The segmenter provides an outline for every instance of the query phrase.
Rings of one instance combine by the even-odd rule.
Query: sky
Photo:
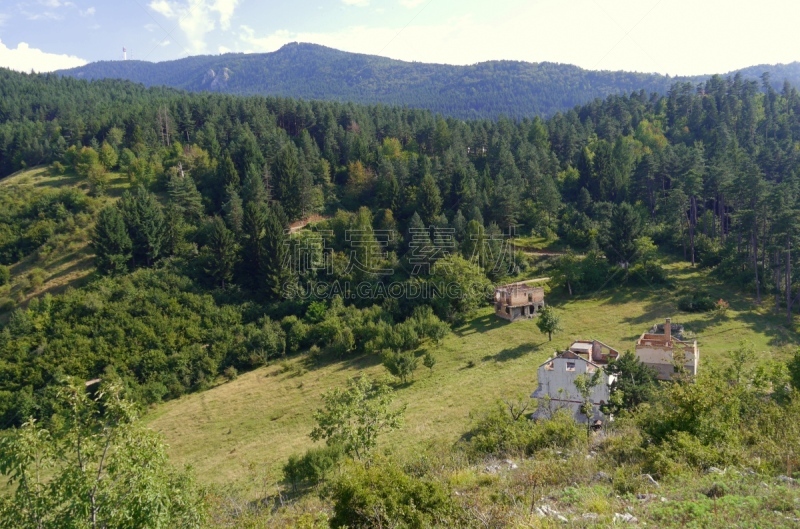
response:
[[[347,51],[379,55],[408,61],[465,64],[497,59],[568,63],[595,70],[624,70],[679,75],[722,73],[757,64],[787,63],[800,60],[800,40],[795,36],[800,7],[798,0],[319,0],[0,0],[0,66],[23,71],[50,71],[100,60],[123,60],[123,46],[132,60],[162,61],[203,54],[271,52],[290,42],[312,42]]]

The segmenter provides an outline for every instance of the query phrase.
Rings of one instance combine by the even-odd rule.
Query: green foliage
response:
[[[429,369],[432,373],[434,367],[437,362],[436,358],[430,351],[426,351],[423,360],[423,365]]]
[[[344,455],[341,447],[334,445],[309,449],[303,456],[294,455],[290,456],[287,462],[283,467],[283,475],[286,482],[292,485],[293,490],[297,491],[298,485],[305,483],[312,485],[324,483]]]
[[[547,305],[539,314],[536,320],[536,325],[541,332],[547,334],[549,341],[552,341],[552,334],[559,332],[562,330],[560,317],[556,311]]]
[[[9,283],[11,275],[9,267],[4,265],[0,265],[0,286],[3,286]]]
[[[492,410],[480,419],[470,433],[470,446],[479,453],[499,455],[521,453],[531,455],[540,450],[548,448],[556,448],[560,450],[567,450],[578,446],[581,441],[585,442],[585,429],[575,421],[568,410],[557,410],[549,419],[537,421],[528,420],[525,416],[513,417],[504,404],[498,403]]]
[[[233,277],[234,269],[239,259],[238,254],[239,248],[234,235],[227,227],[224,221],[219,217],[215,217],[211,222],[211,226],[207,244],[205,250],[207,253],[207,271],[224,289],[227,282],[230,282]]]
[[[386,350],[381,355],[381,359],[384,366],[391,375],[400,379],[403,384],[408,383],[413,377],[413,373],[416,369],[418,365],[418,360],[413,352],[399,353],[390,350]]]
[[[716,309],[716,303],[709,294],[701,290],[699,291],[694,291],[679,298],[678,303],[678,308],[683,311],[688,312],[709,312]]]
[[[346,471],[331,487],[331,493],[334,504],[334,515],[329,522],[332,528],[366,528],[390,526],[419,529],[438,526],[457,526],[456,508],[447,490],[435,481],[417,478],[405,472],[395,464],[383,460],[366,467],[352,464]]]
[[[430,281],[432,288],[436,288],[440,294],[433,301],[433,307],[438,317],[445,321],[459,322],[471,314],[485,302],[490,283],[479,267],[457,255],[452,255],[439,260],[434,266]]]
[[[378,438],[381,433],[399,428],[404,408],[394,409],[392,391],[385,383],[372,381],[365,374],[357,378],[350,378],[346,388],[334,388],[323,395],[324,406],[314,413],[315,426],[310,435],[313,440],[325,440],[329,446],[341,446],[347,455],[360,460],[369,460]]]
[[[642,363],[635,354],[627,351],[614,360],[611,361],[605,370],[610,374],[616,375],[616,379],[611,388],[612,393],[619,396],[617,400],[621,409],[632,410],[637,406],[653,399],[658,388],[655,371]]]
[[[0,500],[0,526],[7,528],[22,528],[181,527],[201,527],[205,519],[205,508],[202,497],[189,475],[176,471],[169,465],[164,444],[154,432],[137,422],[132,404],[123,399],[121,385],[107,381],[90,397],[95,387],[85,388],[83,382],[69,381],[58,388],[56,400],[58,411],[47,426],[31,420],[4,436],[0,443],[0,471],[8,480],[9,485]]]
[[[116,206],[107,206],[98,215],[91,243],[95,253],[95,260],[98,270],[102,273],[113,275],[126,272],[132,257],[132,242],[128,234],[123,215]]]
[[[163,254],[165,229],[163,211],[155,196],[139,186],[134,193],[126,192],[120,200],[119,204],[132,244],[134,265],[151,265]]]

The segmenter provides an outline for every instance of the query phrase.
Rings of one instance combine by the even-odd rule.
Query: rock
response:
[[[562,515],[558,515],[556,518],[560,521],[564,523],[568,523],[568,519]]]
[[[724,471],[716,467],[711,466],[713,467],[708,468],[705,473],[708,474],[722,474],[725,472]]]
[[[560,512],[553,508],[547,505],[543,505],[536,508],[536,512],[539,516],[544,517],[558,517],[560,514]]]
[[[491,474],[495,474],[499,472],[501,467],[497,464],[490,464],[492,465],[487,465],[484,470],[486,472]]]
[[[614,521],[615,523],[619,522],[624,523],[631,523],[633,524],[638,523],[638,519],[630,513],[614,513]]]
[[[668,502],[668,499],[666,497],[662,497],[661,496],[660,501],[664,503]]]
[[[582,518],[588,520],[596,520],[598,517],[598,515],[594,513],[584,513],[583,515],[582,513]]]
[[[508,467],[510,470],[514,470],[518,468],[518,465],[516,464],[511,460],[508,459],[504,461],[508,466]]]
[[[612,481],[611,476],[606,473],[602,471],[599,471],[592,477],[592,481],[595,482],[603,481],[606,482],[610,482]]]
[[[656,487],[660,487],[660,484],[649,474],[644,474],[644,476],[643,476],[648,482]]]
[[[790,477],[783,475],[779,475],[781,476],[778,476],[777,480],[788,484],[793,484],[797,481],[796,480]]]
[[[647,501],[652,500],[657,498],[658,496],[654,494],[637,494],[636,496],[638,500]]]

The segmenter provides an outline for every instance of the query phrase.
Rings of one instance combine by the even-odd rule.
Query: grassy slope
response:
[[[35,297],[48,293],[54,294],[63,291],[67,288],[81,286],[94,270],[93,253],[89,245],[91,224],[83,227],[74,225],[68,232],[57,234],[43,247],[52,247],[50,251],[38,250],[10,267],[12,275],[11,283],[4,287],[0,295],[10,297],[23,306]],[[11,187],[30,188],[34,191],[67,187],[74,187],[88,194],[88,184],[84,179],[73,174],[58,175],[54,176],[47,168],[39,167],[21,171],[0,180],[0,192]],[[128,186],[126,177],[118,173],[110,173],[107,193],[102,201],[112,201],[117,199]],[[42,285],[32,285],[28,278],[33,269],[40,269],[44,271],[44,279]]]
[[[702,283],[714,294],[731,302],[731,309],[725,317],[708,314],[678,314],[675,297],[668,289],[622,288],[574,299],[551,296],[548,301],[561,311],[564,330],[549,343],[530,320],[509,324],[495,318],[488,307],[434,348],[438,361],[431,375],[421,365],[413,384],[398,389],[398,400],[408,405],[404,428],[385,437],[382,445],[406,456],[432,443],[454,443],[469,428],[471,413],[483,411],[499,398],[527,396],[536,386],[536,367],[557,348],[563,348],[576,338],[595,338],[622,349],[632,349],[639,334],[668,315],[697,334],[701,350],[701,369],[707,369],[743,340],[751,341],[764,357],[782,358],[800,342],[800,336],[783,326],[784,318],[773,316],[767,306],[757,308],[748,300],[681,264],[672,264],[669,272],[678,286],[688,287]],[[289,455],[311,446],[308,434],[312,426],[312,413],[320,404],[321,393],[363,370],[379,376],[385,372],[373,357],[313,366],[304,374],[284,372],[278,364],[250,372],[229,383],[161,405],[148,418],[150,425],[165,435],[174,461],[193,464],[201,480],[210,483],[243,483],[255,473],[269,481],[279,479],[280,466]],[[466,366],[470,359],[477,365],[472,368]],[[302,363],[303,357],[291,361]]]

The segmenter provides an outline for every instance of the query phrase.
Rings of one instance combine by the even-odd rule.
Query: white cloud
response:
[[[89,7],[88,9],[79,11],[81,16],[83,17],[87,17],[95,15],[96,11],[96,7]]]
[[[8,68],[19,71],[28,72],[32,70],[39,72],[47,72],[56,70],[81,66],[87,64],[86,60],[73,56],[48,53],[38,49],[29,47],[28,43],[20,42],[16,48],[9,48],[0,41],[0,67]]]
[[[370,4],[370,0],[342,0],[342,3],[349,6],[365,7],[369,5]]]
[[[411,9],[415,8],[424,3],[427,0],[400,0],[400,4],[405,7]]]
[[[237,7],[241,0],[188,0],[184,1],[172,0],[151,0],[149,7],[166,18],[178,20],[178,25],[188,40],[189,47],[188,51],[195,53],[201,53],[207,50],[206,35],[215,29],[218,20],[222,30],[230,29],[231,20]]]

